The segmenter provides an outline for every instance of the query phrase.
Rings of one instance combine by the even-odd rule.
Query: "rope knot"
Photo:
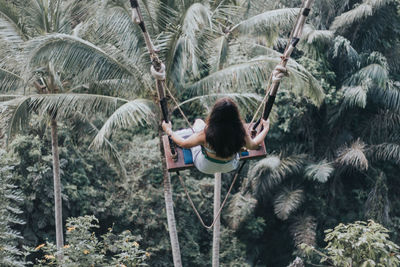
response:
[[[272,82],[280,82],[283,77],[288,75],[287,69],[283,66],[281,65],[277,65],[273,71],[272,74]]]
[[[166,68],[164,64],[162,63],[161,62],[161,67],[159,71],[156,70],[154,66],[155,65],[152,65],[150,70],[153,77],[158,80],[161,81],[162,81],[166,79],[166,71],[165,73]]]

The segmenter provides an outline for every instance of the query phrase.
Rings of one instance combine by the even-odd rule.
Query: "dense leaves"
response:
[[[299,244],[326,248],[324,257],[329,265],[345,266],[350,259],[365,258],[352,265],[369,266],[376,264],[396,264],[398,249],[390,240],[400,243],[400,182],[398,178],[400,157],[400,67],[400,7],[398,1],[364,0],[316,1],[304,31],[304,37],[289,63],[289,77],[284,78],[271,116],[272,126],[266,140],[269,155],[264,159],[249,164],[242,173],[230,199],[229,206],[222,214],[222,243],[220,261],[224,266],[288,266],[298,256],[305,258]],[[90,249],[74,245],[86,254],[66,249],[71,264],[94,257],[93,261],[100,264],[102,255],[93,241],[106,242],[110,227],[120,234],[111,238],[141,236],[140,247],[145,247],[151,256],[145,260],[151,266],[172,266],[172,260],[163,200],[162,171],[154,124],[153,83],[148,71],[150,64],[139,28],[130,19],[129,1],[14,1],[0,0],[0,143],[10,136],[8,151],[3,153],[0,168],[23,193],[22,214],[17,216],[27,223],[15,226],[23,238],[11,239],[17,261],[21,242],[33,246],[47,242],[48,259],[36,254],[30,257],[40,257],[48,263],[56,263],[57,259],[51,244],[54,239],[52,168],[50,135],[47,122],[50,117],[58,119],[64,218],[93,214],[100,220],[93,237],[88,231],[91,221],[83,229],[83,244],[90,244]],[[146,25],[167,68],[167,83],[190,119],[204,116],[216,98],[228,95],[238,103],[245,119],[250,119],[264,95],[270,71],[278,63],[301,1],[249,1],[151,1],[140,1]],[[176,215],[183,265],[208,266],[210,262],[211,234],[200,227],[176,179],[172,174]],[[193,199],[206,221],[211,221],[213,181],[194,170],[182,173]],[[378,247],[361,248],[358,255],[347,253],[350,246],[347,237],[355,244],[366,236]],[[172,114],[174,128],[186,127],[175,108]],[[94,148],[115,156],[126,172]],[[231,174],[223,175],[223,196],[230,184]],[[128,257],[143,254],[130,243]],[[71,231],[66,233],[71,244],[80,238]],[[348,223],[370,219],[380,222],[386,229],[375,223]],[[332,229],[339,225],[324,241],[323,229]],[[111,251],[117,260],[125,254]],[[390,246],[394,255],[382,251]],[[378,257],[363,258],[364,252]]]

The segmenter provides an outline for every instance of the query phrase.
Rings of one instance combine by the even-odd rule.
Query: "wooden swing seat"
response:
[[[187,154],[185,153],[190,153],[190,149],[185,151],[180,147],[176,146],[175,148],[177,155],[177,160],[174,159],[171,153],[170,145],[167,134],[162,137],[164,150],[168,172],[174,172],[193,168],[195,167],[193,163],[188,163],[190,164],[185,163],[185,158],[187,158]],[[263,141],[258,150],[247,150],[239,153],[240,156],[240,160],[249,160],[263,158],[266,156],[266,149]],[[184,158],[184,152],[186,155]],[[247,124],[246,127],[247,129]]]

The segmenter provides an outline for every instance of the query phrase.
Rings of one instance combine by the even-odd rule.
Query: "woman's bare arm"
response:
[[[263,128],[263,129],[253,140],[249,135],[248,133],[246,136],[246,148],[251,149],[249,150],[254,150],[258,149],[259,145],[263,142],[269,130],[269,119],[267,120],[262,120]]]
[[[163,122],[162,126],[163,126],[164,131],[169,135],[174,142],[174,143],[183,148],[191,148],[195,146],[204,144],[205,142],[205,136],[204,131],[197,133],[192,134],[191,136],[185,139],[180,136],[172,131],[172,127],[171,123],[166,124],[168,123]]]

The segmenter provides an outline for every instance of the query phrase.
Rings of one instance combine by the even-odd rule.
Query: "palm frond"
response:
[[[174,56],[175,60],[180,60],[184,63],[179,64],[185,67],[188,67],[192,73],[194,77],[198,77],[200,73],[199,66],[200,62],[199,55],[200,53],[198,44],[198,40],[200,33],[206,29],[211,29],[212,24],[211,13],[208,7],[200,3],[194,3],[187,9],[183,19],[183,21],[180,35],[175,48]]]
[[[51,11],[49,5],[48,5],[50,1],[46,2],[42,1],[29,0],[24,2],[20,1],[16,3],[17,7],[22,10],[22,23],[27,27],[32,37],[34,35],[47,33],[51,31],[51,25],[49,24],[49,20],[51,15]]]
[[[366,66],[361,69],[354,74],[347,80],[345,82],[346,85],[358,85],[368,80],[370,80],[376,84],[376,85],[381,87],[382,88],[386,88],[386,86],[389,81],[389,73],[387,69],[383,66],[379,64],[374,63]]]
[[[106,43],[111,44],[124,52],[125,55],[130,58],[140,58],[139,53],[141,53],[140,33],[138,27],[133,22],[127,10],[122,6],[113,4],[113,6],[109,4],[103,7],[97,9],[97,11],[92,18],[86,21],[82,26],[80,32],[80,36],[86,36],[90,39],[96,39],[100,43]]]
[[[281,62],[279,57],[260,56],[249,61],[229,66],[223,69],[213,73],[190,85],[187,89],[198,95],[208,94],[212,92],[216,93],[227,92],[235,90],[247,90],[250,88],[261,87],[269,80],[269,75],[275,66]],[[324,94],[322,89],[318,82],[306,69],[299,64],[292,64],[289,62],[288,67],[290,74],[288,79],[284,79],[282,82],[293,89],[294,92],[298,94],[303,94],[307,96],[317,105],[321,104],[324,97]]]
[[[322,183],[323,183],[327,182],[334,169],[331,164],[326,161],[327,160],[322,160],[322,161],[316,164],[311,164],[306,167],[305,171],[305,175],[308,179]]]
[[[34,95],[30,96],[31,100],[30,106],[32,110],[43,116],[49,116],[57,120],[61,120],[69,117],[79,112],[85,116],[92,117],[96,114],[102,113],[103,114],[108,115],[115,111],[121,105],[127,102],[127,100],[108,96],[85,94],[49,94],[45,95]]]
[[[369,157],[370,158],[375,161],[391,161],[398,165],[400,164],[400,146],[399,144],[391,143],[382,143],[382,144],[370,146],[367,153]]]
[[[368,161],[365,154],[365,149],[366,145],[360,140],[358,139],[349,147],[344,147],[338,150],[338,157],[336,161],[342,165],[349,166],[351,166],[361,171],[367,170],[368,168]]]
[[[205,27],[211,27],[211,12],[208,7],[200,3],[194,3],[187,9],[183,19],[182,28],[182,34],[186,35],[192,40],[196,39],[196,34],[200,31]]]
[[[272,187],[276,184],[280,183],[282,177],[278,176],[279,177],[271,176],[275,178],[279,178],[275,181],[271,181],[273,180],[263,177],[269,175],[279,168],[281,161],[278,156],[269,156],[259,161],[250,169],[249,174],[249,179],[252,183],[252,187],[253,191],[258,189],[264,187],[262,191],[267,192]],[[254,193],[258,195],[257,192]]]
[[[53,32],[67,32],[70,28],[71,23],[71,19],[68,15],[66,8],[71,7],[62,2],[62,0],[45,1],[29,0],[25,1],[16,1],[15,5],[21,12],[21,23],[29,34],[31,36],[37,36]]]
[[[235,32],[237,31],[243,34],[255,33],[260,34],[268,34],[275,31],[284,29],[288,29],[292,26],[297,15],[301,10],[297,8],[285,8],[283,9],[279,9],[267,11],[242,21],[238,24],[232,27],[231,32]]]
[[[23,85],[23,80],[20,76],[5,69],[1,68],[0,69],[0,91],[1,93],[5,92],[14,91],[16,90]]]
[[[389,71],[389,67],[387,58],[381,53],[376,51],[374,51],[368,55],[367,60],[367,64],[377,64],[381,66],[386,70]]]
[[[20,96],[19,98],[13,99],[9,101],[0,103],[0,128],[3,129],[6,136],[6,142],[8,143],[13,136],[19,132],[24,130],[26,125],[28,124],[29,118],[29,105],[31,100],[30,97]]]
[[[352,65],[357,66],[357,65],[360,60],[360,56],[356,50],[352,47],[351,42],[347,39],[341,36],[337,36],[334,40],[334,44],[332,48],[332,56],[334,59],[337,58],[344,58],[348,60]]]
[[[92,142],[90,146],[97,149],[102,148],[107,140],[111,135],[114,132],[119,128],[126,128],[131,126],[142,125],[145,123],[149,123],[155,117],[150,107],[151,103],[146,100],[137,99],[137,100],[130,101],[119,107],[107,120],[97,134]]]
[[[290,227],[290,231],[293,237],[296,248],[300,248],[301,243],[302,244],[306,244],[311,246],[315,246],[316,244],[316,228],[317,226],[315,217],[307,215],[300,215],[293,218],[293,222]]]
[[[129,67],[120,63],[98,47],[82,39],[68,35],[60,34],[52,34],[44,37],[32,40],[27,46],[27,50],[30,55],[28,62],[28,70],[32,70],[39,66],[47,66],[48,62],[52,62],[56,69],[59,71],[65,72],[72,76],[81,83],[86,83],[114,79],[123,81],[127,80],[131,81],[131,85],[130,90],[137,90],[148,85],[141,80],[141,71],[133,66]],[[123,87],[121,83],[114,89],[117,90]]]
[[[305,67],[294,60],[295,59],[290,58],[287,65],[290,74],[294,74],[295,78],[290,76],[282,81],[287,82],[293,89],[295,93],[299,94],[303,94],[310,97],[316,105],[319,105],[324,98],[324,94],[318,81],[313,77],[312,73],[308,71]],[[238,44],[232,45],[230,46],[235,52],[230,52],[229,58],[234,58],[234,55],[231,53],[235,53],[237,49],[252,58],[266,57],[271,58],[281,59],[282,55],[281,53],[263,44],[259,44],[257,40],[253,40],[249,38],[239,39]],[[300,83],[302,84],[302,86],[296,85]]]
[[[9,43],[13,46],[16,47],[20,45],[24,40],[25,36],[20,27],[19,24],[17,11],[11,6],[10,2],[4,0],[0,0],[0,41]]]
[[[229,216],[229,224],[232,229],[237,230],[242,222],[251,214],[252,214],[257,203],[256,199],[252,198],[252,196],[248,194],[244,195],[243,196],[241,192],[237,192],[239,193],[234,194],[228,208],[229,213],[228,218]]]
[[[227,57],[228,53],[228,41],[226,37],[225,36],[221,36],[210,43],[208,51],[209,55],[208,59],[208,63],[210,66],[210,72],[215,72],[222,69]]]
[[[369,4],[375,9],[383,7],[391,3],[395,2],[395,0],[365,0],[365,2]]]
[[[205,95],[194,97],[180,103],[179,107],[180,106],[188,104],[195,102],[199,102],[207,111],[210,111],[212,106],[214,105],[217,100],[223,97],[228,97],[234,100],[238,105],[240,109],[242,116],[250,115],[254,113],[259,104],[263,99],[263,98],[256,94],[250,93],[221,93],[219,94],[213,94]],[[177,107],[173,108],[176,109]]]
[[[386,88],[374,88],[370,91],[372,91],[372,97],[373,101],[377,101],[378,102],[384,107],[387,109],[395,111],[400,111],[400,82],[394,81],[389,81]]]
[[[304,191],[301,189],[297,189],[293,190],[285,187],[276,195],[274,202],[274,210],[275,214],[279,219],[283,220],[287,220],[292,213],[300,206],[303,201],[304,197]]]
[[[211,16],[214,24],[214,29],[220,25],[220,26],[224,27],[224,23],[223,25],[222,23],[230,22],[232,18],[238,17],[241,13],[241,7],[239,6],[234,5],[230,4],[226,4],[226,1],[220,1],[212,12]]]
[[[191,91],[196,95],[202,95],[212,93],[219,93],[228,91],[229,89],[234,90],[242,89],[252,87],[260,87],[263,82],[265,83],[269,77],[267,73],[273,70],[276,60],[272,58],[267,59],[259,59],[230,66],[216,72],[212,73],[200,80],[190,85],[187,90]]]
[[[9,101],[16,98],[21,97],[21,95],[2,95],[4,94],[0,95],[0,102],[4,102]]]
[[[356,107],[365,108],[367,103],[367,100],[368,86],[363,85],[359,85],[361,86],[347,87],[342,88],[342,92],[343,90],[344,92],[343,98],[344,97],[342,105],[347,108],[352,108]]]
[[[366,3],[362,3],[355,8],[347,12],[341,14],[340,16],[336,17],[332,24],[330,28],[333,31],[339,31],[343,29],[344,28],[351,27],[353,24],[370,16],[374,13],[373,12],[372,6]]]
[[[313,27],[311,25],[307,24],[304,28],[303,33],[303,42],[304,42],[310,45],[317,45],[318,43],[318,46],[326,45],[332,42],[334,35],[335,34],[331,31],[327,30],[317,30]]]
[[[277,156],[269,156],[266,158],[257,162],[257,164],[250,169],[249,174],[249,180],[253,192],[258,199],[262,199],[266,195],[277,185],[283,181],[286,177],[300,172],[302,170],[305,159],[305,156],[300,154],[301,155],[293,155],[285,158],[281,158]]]
[[[377,10],[395,1],[393,0],[364,0],[361,4],[357,4],[354,8],[346,12],[335,18],[330,28],[335,31],[340,31],[344,29],[349,28],[355,23],[360,22],[366,18],[373,15]]]
[[[313,27],[310,25],[305,25],[304,29],[303,30],[303,37],[301,43],[305,49],[305,51],[309,54],[314,58],[320,58],[321,56],[320,55],[325,53],[328,47],[332,42],[334,35],[332,31],[326,30],[317,30]]]

